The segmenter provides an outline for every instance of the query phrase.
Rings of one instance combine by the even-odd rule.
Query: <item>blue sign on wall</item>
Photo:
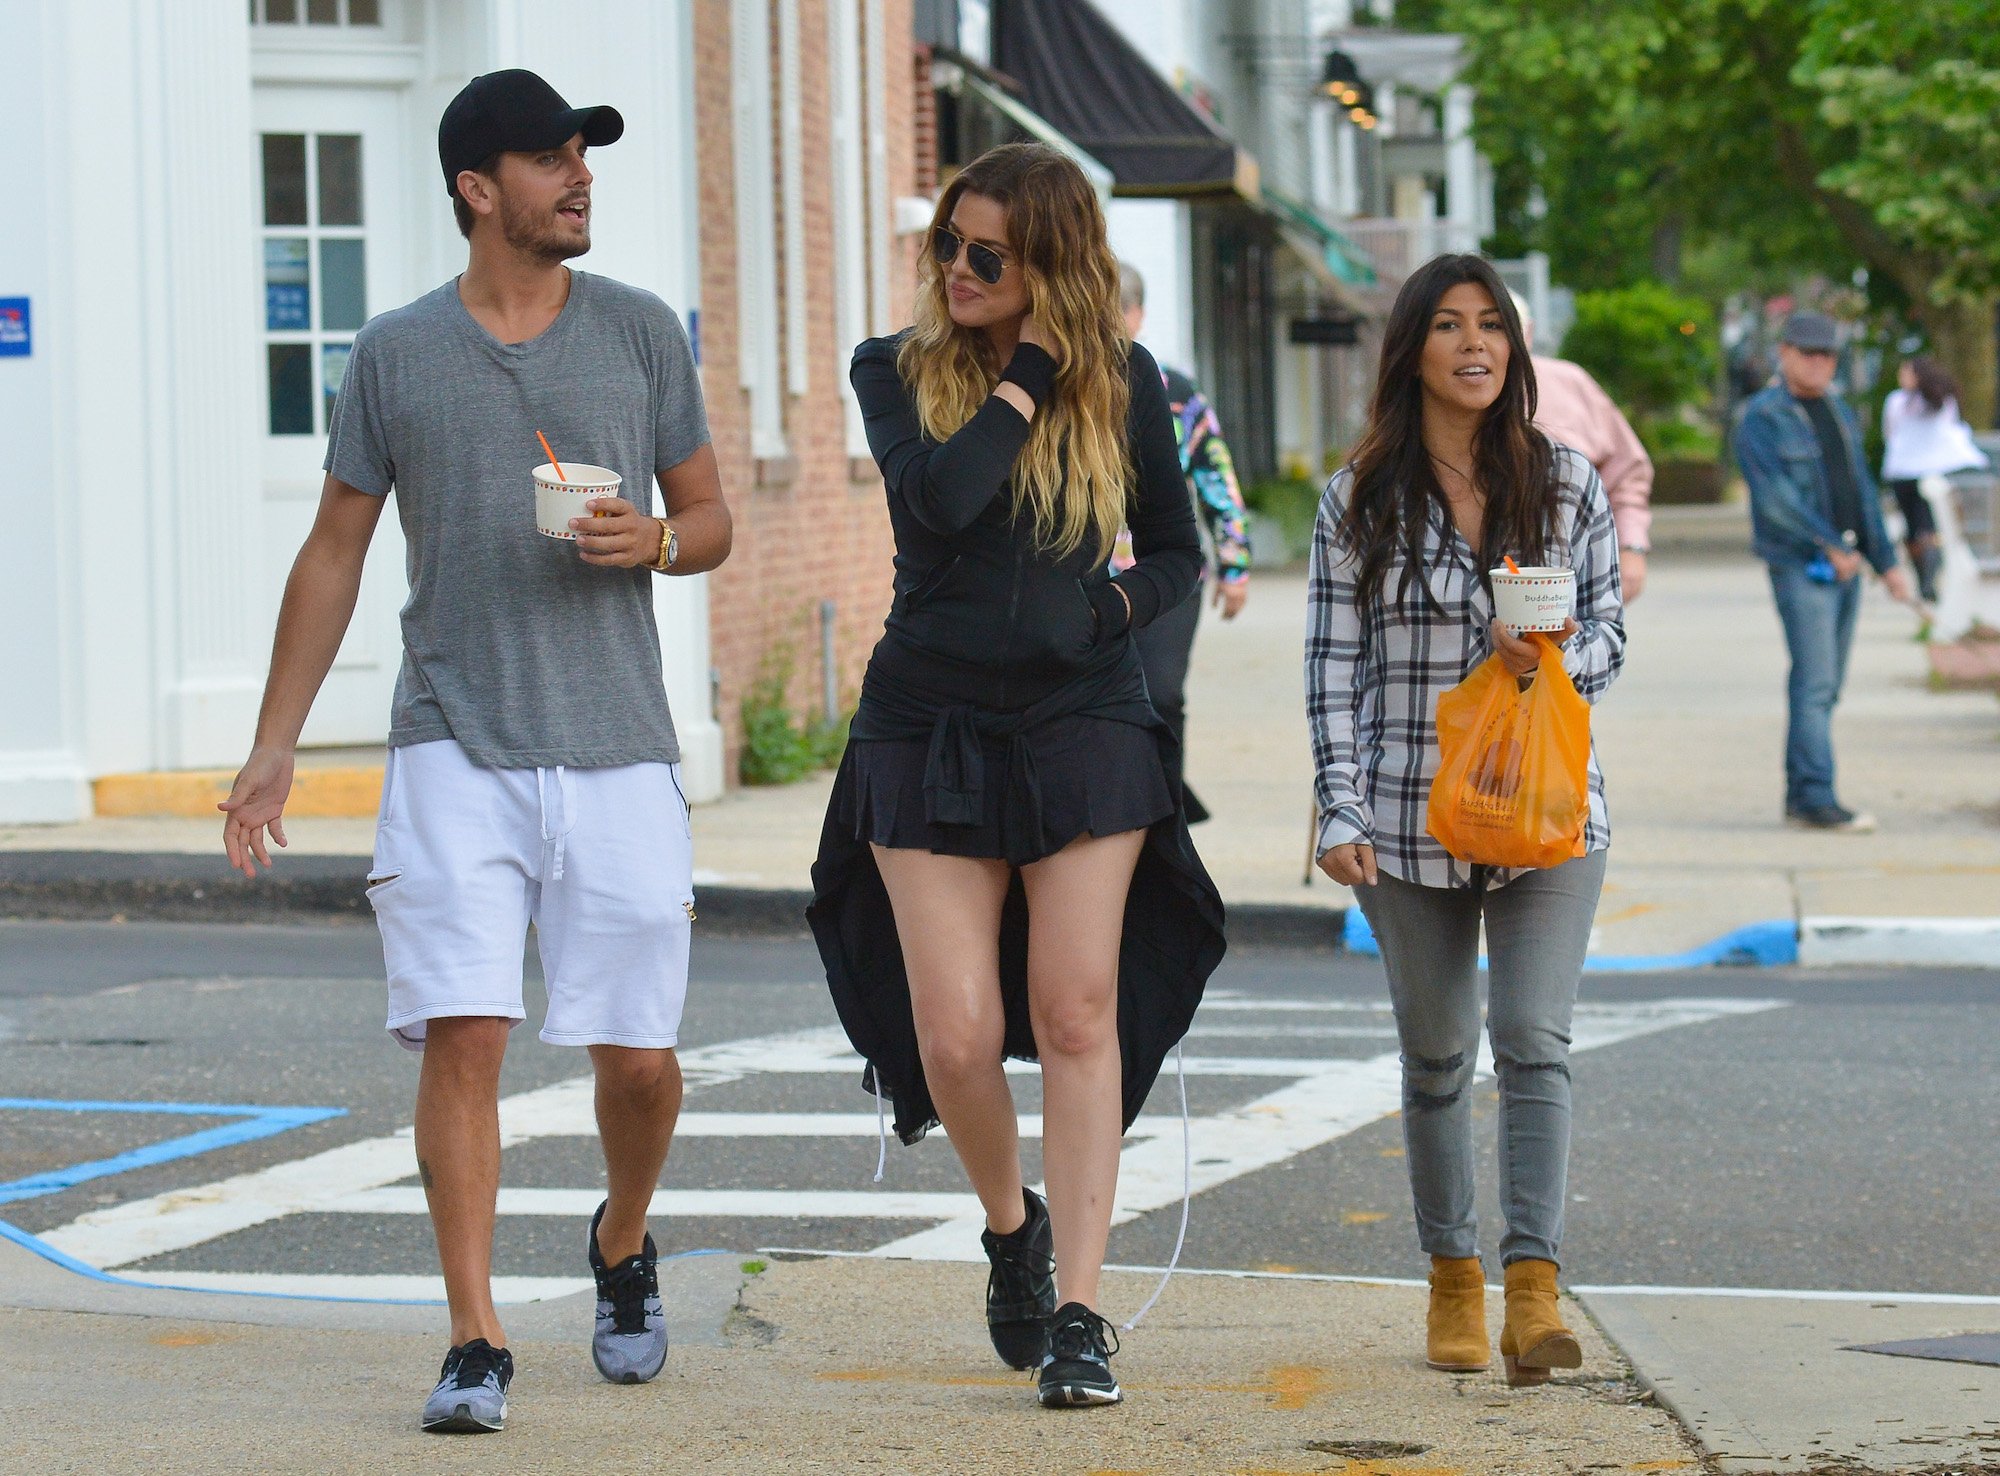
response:
[[[309,313],[309,289],[305,284],[271,283],[266,286],[266,326],[268,331],[302,331],[310,328]]]
[[[30,299],[24,296],[0,298],[0,356],[28,357],[32,350],[32,335]]]

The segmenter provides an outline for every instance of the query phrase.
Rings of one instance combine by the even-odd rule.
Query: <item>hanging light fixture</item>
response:
[[[1351,105],[1356,90],[1362,83],[1362,77],[1352,57],[1336,47],[1325,54],[1320,91],[1344,106]]]
[[[1354,123],[1365,131],[1373,129],[1380,122],[1375,110],[1376,98],[1374,88],[1363,81],[1354,89],[1346,104],[1348,115]]]

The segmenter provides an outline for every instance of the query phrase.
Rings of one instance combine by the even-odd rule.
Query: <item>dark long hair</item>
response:
[[[1474,254],[1435,257],[1406,280],[1388,317],[1367,428],[1349,461],[1353,484],[1336,534],[1357,559],[1357,597],[1364,606],[1380,601],[1388,568],[1400,548],[1406,557],[1395,599],[1401,604],[1414,580],[1426,603],[1435,606],[1422,564],[1427,521],[1434,508],[1449,521],[1449,504],[1423,440],[1421,360],[1439,301],[1454,286],[1473,282],[1490,292],[1510,346],[1501,393],[1485,415],[1475,436],[1473,472],[1486,497],[1480,553],[1481,577],[1510,553],[1524,564],[1543,564],[1557,501],[1553,446],[1532,424],[1538,399],[1530,350],[1509,291],[1488,261]]]
[[[1911,359],[1910,364],[1917,382],[1917,392],[1932,415],[1941,411],[1947,402],[1958,397],[1958,386],[1947,370],[1934,358],[1928,355],[1922,355]]]

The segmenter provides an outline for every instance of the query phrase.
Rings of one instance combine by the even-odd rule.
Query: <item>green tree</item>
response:
[[[1868,215],[1852,232],[1885,237],[1870,259],[1900,257],[1902,267],[1884,266],[1903,286],[1940,355],[1952,363],[1961,380],[1968,414],[1992,424],[1996,405],[1995,319],[2000,307],[2000,129],[2000,27],[1991,0],[1926,0],[1920,5],[1886,8],[1873,0],[1818,0],[1793,80],[1818,91],[1822,118],[1852,140],[1852,154],[1823,171],[1817,183]]]
[[[1927,0],[1894,8],[1872,0],[1404,0],[1401,22],[1457,31],[1467,36],[1480,142],[1510,190],[1501,203],[1505,238],[1548,250],[1559,277],[1582,288],[1614,288],[1650,275],[1676,281],[1685,253],[1724,240],[1745,270],[1848,274],[1859,264],[1891,284],[1964,383],[1967,415],[1990,424],[1995,404],[1994,291],[1982,262],[1996,250],[1991,75],[2000,38],[1989,0]]]
[[[1706,303],[1649,281],[1624,288],[1578,294],[1575,320],[1563,341],[1562,354],[1590,370],[1616,402],[1630,414],[1649,448],[1658,452],[1661,427],[1675,423],[1682,408],[1707,399],[1714,383],[1716,360],[1713,315]]]

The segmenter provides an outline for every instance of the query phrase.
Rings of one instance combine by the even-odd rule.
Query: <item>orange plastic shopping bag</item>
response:
[[[1428,801],[1428,829],[1449,853],[1461,861],[1511,868],[1548,868],[1583,853],[1588,807],[1589,709],[1564,670],[1556,643],[1535,635],[1542,648],[1537,676],[1524,692],[1497,656],[1487,658],[1460,684],[1439,696],[1436,722],[1442,759]]]

